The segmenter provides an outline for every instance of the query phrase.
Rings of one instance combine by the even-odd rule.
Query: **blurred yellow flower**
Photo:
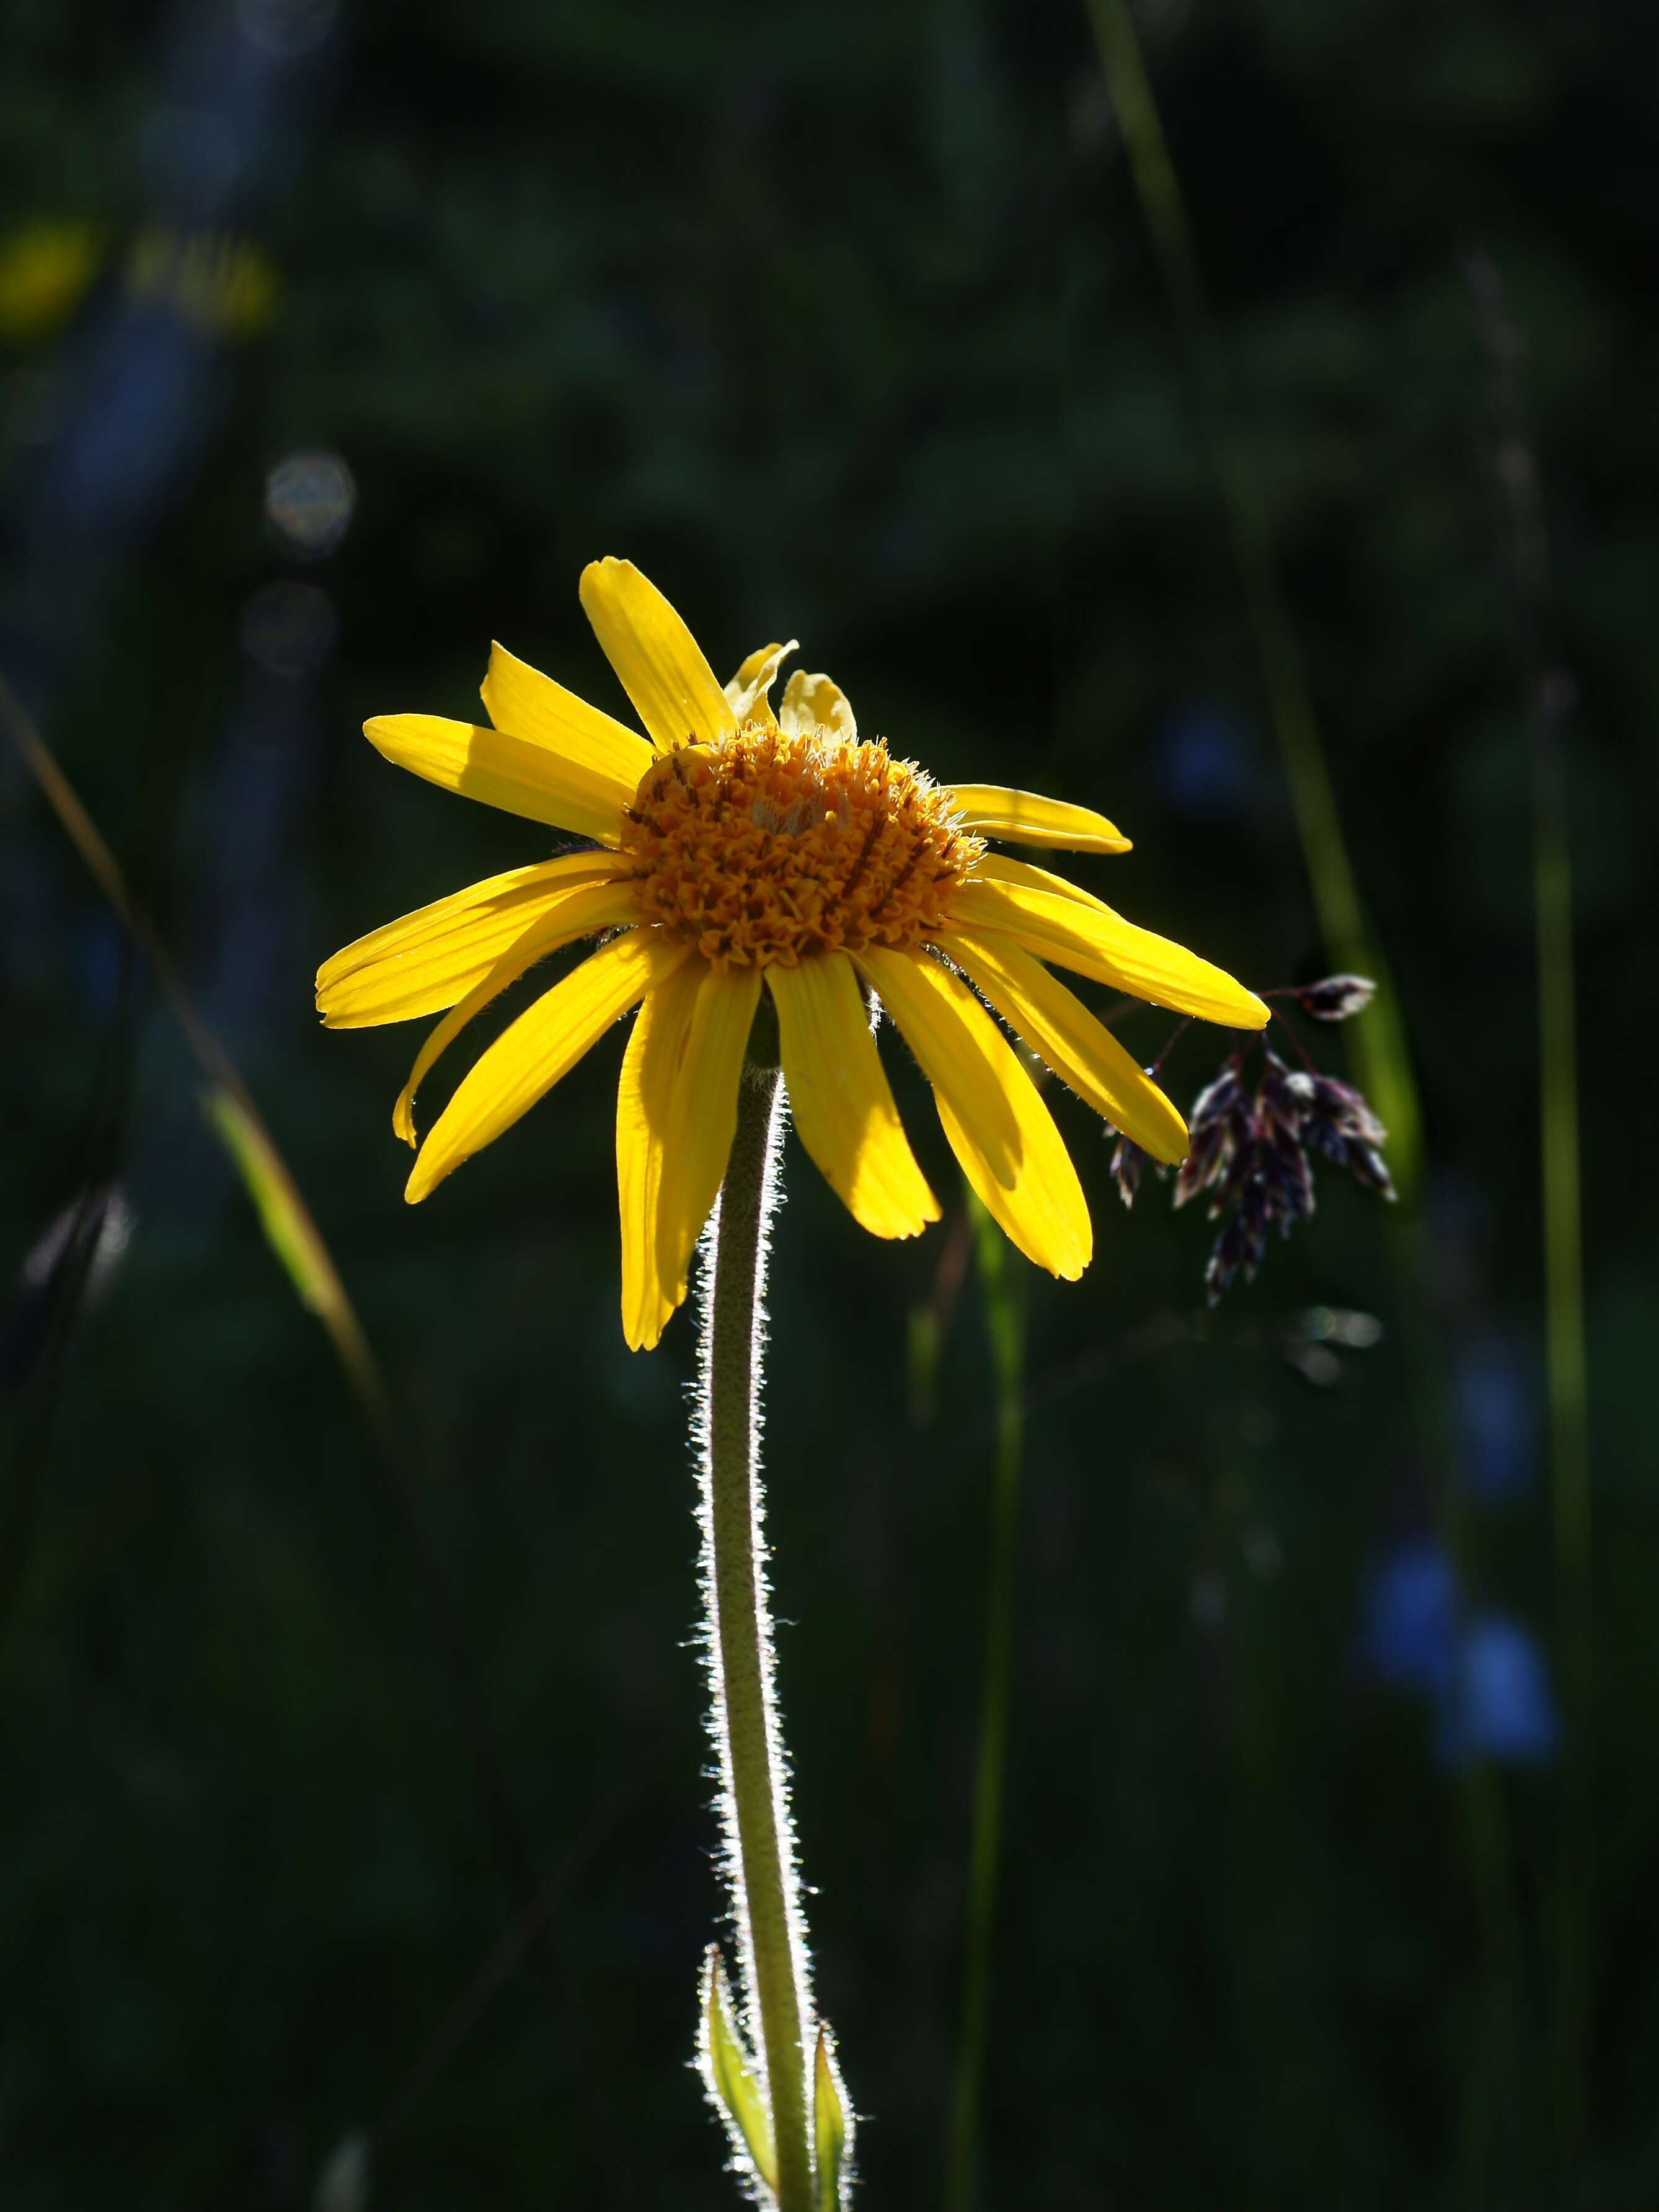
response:
[[[0,337],[23,340],[46,334],[58,326],[75,308],[96,270],[100,238],[95,226],[84,221],[38,218],[27,222],[0,240]]]
[[[145,229],[135,239],[125,270],[128,289],[136,298],[167,300],[187,322],[206,335],[249,337],[268,325],[275,311],[277,285],[274,266],[257,247],[227,234],[214,232],[182,233],[158,225]]]
[[[931,1082],[943,1130],[972,1186],[1019,1249],[1059,1277],[1076,1278],[1092,1256],[1090,1218],[1070,1159],[1038,1091],[984,1003],[1063,1081],[1159,1161],[1178,1162],[1187,1147],[1182,1117],[1117,1041],[1044,963],[1067,968],[1159,1005],[1235,1026],[1261,1027],[1267,1007],[1215,966],[1130,923],[1064,878],[988,849],[987,838],[1111,854],[1128,842],[1098,813],[1001,786],[940,786],[857,732],[847,697],[826,675],[792,674],[775,716],[769,696],[791,643],[753,653],[724,689],[675,609],[633,564],[608,557],[583,574],[583,606],[649,735],[641,737],[495,646],[481,693],[493,727],[411,714],[371,720],[365,732],[385,757],[448,789],[596,841],[586,849],[493,878],[369,934],[323,965],[318,1005],[329,1027],[363,1027],[449,1010],[425,1042],[394,1112],[394,1127],[413,1146],[415,1088],[455,1036],[499,993],[557,948],[590,936],[605,941],[512,1022],[467,1074],[421,1146],[405,1194],[414,1202],[523,1115],[621,1015],[640,1006],[622,1061],[617,1124],[624,1332],[633,1347],[653,1346],[685,1293],[689,1261],[726,1167],[746,1048],[763,989],[769,994],[794,1124],[807,1150],[859,1223],[881,1237],[917,1234],[940,1211],[908,1145],[871,1031],[866,992],[884,1006]]]

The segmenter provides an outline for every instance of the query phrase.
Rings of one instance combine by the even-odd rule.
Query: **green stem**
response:
[[[1560,734],[1562,683],[1546,676],[1541,684],[1535,747],[1535,901],[1539,988],[1547,1358],[1564,1694],[1567,1719],[1562,1760],[1560,1863],[1557,1899],[1557,2052],[1559,2159],[1564,2183],[1570,2180],[1583,2136],[1593,1936],[1592,1828],[1588,1738],[1592,1709],[1593,1633],[1587,1403],[1571,871]]]
[[[1019,1503],[1024,1431],[1024,1331],[1019,1291],[1010,1274],[1010,1248],[983,1206],[970,1194],[998,1401],[990,1581],[970,1858],[969,1908],[962,2029],[954,2099],[947,2203],[950,2212],[966,2212],[972,2199],[981,2089],[988,2033],[993,1936],[1007,1760]]]
[[[812,2212],[812,2160],[808,2144],[805,2026],[811,2019],[802,1923],[785,1791],[786,1771],[772,1687],[772,1644],[764,1572],[758,1463],[758,1409],[765,1256],[777,1134],[778,1073],[749,1066],[741,1085],[738,1116],[714,1231],[702,1347],[705,1441],[702,1474],[705,1594],[715,1732],[721,1755],[727,1864],[751,2033],[757,2023],[775,2143],[778,2212]]]
[[[1571,2201],[1585,2123],[1594,1953],[1594,1834],[1590,1748],[1595,1630],[1591,1577],[1591,1534],[1571,850],[1563,739],[1574,690],[1565,672],[1551,665],[1546,643],[1551,598],[1547,539],[1525,393],[1525,348],[1499,266],[1478,250],[1466,264],[1472,299],[1488,363],[1499,493],[1524,678],[1533,710],[1534,915],[1538,986],[1541,1133],[1547,1384],[1565,1727],[1560,1771],[1559,1850],[1553,1911],[1557,2160],[1563,2202]]]

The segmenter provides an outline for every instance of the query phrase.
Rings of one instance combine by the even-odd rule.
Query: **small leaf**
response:
[[[840,2182],[848,2134],[846,2112],[834,2060],[833,2041],[828,2028],[820,2026],[814,2063],[814,2128],[816,2185],[816,2212],[839,2212],[842,2200]]]
[[[724,1971],[717,1948],[711,1946],[705,1958],[702,2004],[705,2067],[708,2081],[761,2179],[775,2191],[777,2177],[771,2120],[764,2096],[735,2026]]]

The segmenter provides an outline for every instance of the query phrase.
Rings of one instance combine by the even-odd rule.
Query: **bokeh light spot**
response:
[[[306,450],[289,454],[270,469],[266,480],[264,510],[289,550],[303,559],[318,559],[334,551],[346,535],[356,504],[356,489],[348,466],[338,454],[328,451]]]

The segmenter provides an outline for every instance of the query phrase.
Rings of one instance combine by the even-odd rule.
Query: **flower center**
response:
[[[892,760],[883,742],[851,742],[821,728],[810,736],[786,736],[753,722],[714,746],[686,745],[653,763],[640,784],[622,834],[645,918],[693,941],[706,959],[791,966],[814,952],[879,945],[909,950],[944,926],[950,892],[968,873],[984,849],[981,840],[953,826],[951,799],[911,765]]]

